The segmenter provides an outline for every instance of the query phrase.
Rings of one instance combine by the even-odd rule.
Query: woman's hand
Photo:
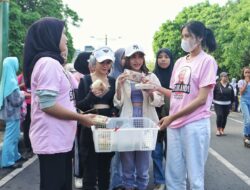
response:
[[[91,90],[93,94],[97,97],[99,97],[103,95],[104,94],[103,90],[95,89],[93,89]]]
[[[89,127],[90,127],[95,124],[93,121],[94,116],[95,118],[95,114],[81,114],[81,115],[78,120],[78,122],[84,126]]]
[[[121,74],[118,78],[118,85],[123,85],[128,76],[129,75],[125,72]]]
[[[167,117],[163,117],[159,122],[160,130],[162,130],[166,128],[171,124],[169,123],[172,123],[174,119],[172,116],[165,116]]]

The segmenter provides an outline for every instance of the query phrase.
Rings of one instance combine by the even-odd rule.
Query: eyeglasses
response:
[[[247,72],[243,72],[246,73],[250,73],[250,71],[245,71]]]

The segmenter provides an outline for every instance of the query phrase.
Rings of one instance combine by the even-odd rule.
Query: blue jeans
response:
[[[164,146],[163,142],[157,142],[156,145],[155,149],[153,152],[152,150],[153,167],[154,184],[165,184],[165,173],[163,165],[164,151]]]
[[[250,135],[250,100],[248,100],[242,99],[240,103],[241,109],[243,116],[243,120],[244,124],[243,125],[244,127],[243,132],[245,136],[246,136]]]
[[[122,177],[123,181],[123,185],[127,188],[131,188],[136,187],[140,190],[146,190],[148,185],[149,179],[149,159],[151,152],[149,151],[131,151],[129,152],[120,152],[122,167],[123,175]]]
[[[13,165],[16,161],[20,159],[21,157],[20,153],[18,151],[18,145],[20,134],[20,120],[14,120],[10,121],[6,121],[6,125],[3,142],[2,153],[1,167],[5,167]]]
[[[122,185],[122,171],[121,164],[120,153],[118,152],[116,152],[112,159],[111,164],[111,169],[110,184],[110,188],[108,189],[112,190],[112,189],[121,185]]]

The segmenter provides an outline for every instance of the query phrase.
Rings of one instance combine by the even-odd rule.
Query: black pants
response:
[[[29,104],[27,104],[27,113],[25,117],[25,119],[22,124],[24,138],[24,142],[26,150],[26,151],[30,152],[28,151],[32,151],[31,142],[30,143],[29,133],[31,120],[30,115],[31,109],[31,105]]]
[[[86,138],[80,139],[82,140],[81,147],[82,160],[83,172],[83,190],[96,190],[98,185],[99,190],[108,190],[109,188],[110,176],[110,166],[112,157],[115,153],[96,153],[94,147],[93,139],[91,135],[90,135]],[[91,129],[82,128],[82,134],[81,138],[86,135],[86,133],[92,134]],[[86,139],[89,138],[88,140]],[[83,141],[86,140],[88,141]]]
[[[217,128],[222,128],[224,129],[226,125],[227,119],[229,113],[230,107],[230,105],[221,105],[215,104],[214,106],[217,118],[216,119]]]
[[[48,155],[38,155],[39,159],[40,167],[40,190],[72,190],[72,151],[65,153],[60,153]]]
[[[82,178],[83,172],[82,170],[83,166],[82,168],[82,163],[81,159],[82,160],[80,152],[80,143],[81,145],[80,141],[81,127],[78,123],[77,128],[77,130],[75,142],[74,147],[74,157],[73,161],[74,167],[73,166],[74,171],[72,172],[74,172],[74,176],[80,178]]]

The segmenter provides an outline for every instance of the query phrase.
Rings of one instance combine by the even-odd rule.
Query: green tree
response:
[[[79,16],[78,16],[76,12],[71,9],[66,5],[63,4],[62,0],[18,0],[14,1],[10,1],[10,19],[9,27],[10,25],[9,44],[9,49],[10,55],[19,57],[21,63],[23,59],[22,55],[23,53],[23,46],[27,30],[32,23],[37,20],[43,17],[49,16],[54,17],[65,20],[66,25],[65,26],[66,30],[66,34],[68,38],[68,47],[69,51],[68,60],[71,60],[74,54],[75,50],[73,46],[73,41],[72,37],[68,31],[68,25],[71,24],[77,27],[82,20]]]
[[[184,8],[183,11],[179,13],[173,21],[168,20],[164,23],[162,25],[159,30],[155,32],[153,44],[153,48],[155,52],[162,47],[167,47],[171,49],[176,59],[185,54],[180,47],[180,28],[186,23],[191,20],[198,20],[204,23],[208,28],[212,29],[215,35],[217,43],[217,49],[213,54],[219,66],[219,72],[222,70],[228,71],[233,77],[240,77],[240,71],[242,67],[250,64],[250,21],[249,17],[250,7],[250,0],[230,0],[225,6],[221,7],[217,4],[211,5],[208,1],[192,6]]]
[[[221,10],[222,9],[219,5],[215,4],[214,5],[210,5],[208,1],[207,2],[201,3],[194,6],[187,7],[183,9],[183,11],[179,13],[173,21],[168,20],[164,23],[161,25],[160,30],[155,33],[153,42],[153,46],[154,52],[156,52],[161,48],[165,47],[170,48],[171,52],[172,51],[175,58],[176,59],[184,55],[185,54],[181,48],[180,44],[181,42],[181,36],[180,31],[182,26],[189,21],[193,20],[197,20],[203,22],[207,27],[211,29],[216,33],[216,28],[218,28],[220,24]]]
[[[230,1],[226,6],[224,12],[224,19],[222,19],[218,35],[218,40],[222,47],[221,56],[221,60],[220,66],[228,70],[230,74],[234,77],[240,77],[240,70],[245,66],[250,64],[250,21],[249,17],[250,7],[250,1],[246,0],[240,0],[236,1]]]

